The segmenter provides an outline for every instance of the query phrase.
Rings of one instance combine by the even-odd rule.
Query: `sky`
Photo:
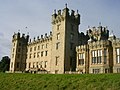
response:
[[[12,35],[13,35],[15,31],[17,33],[19,29],[20,31],[20,33],[25,33],[26,35],[29,31],[30,38],[33,38],[41,35],[42,34],[49,33],[51,30],[51,15],[52,15],[54,10],[56,9],[57,10],[65,8],[65,4],[67,3],[67,7],[71,10],[75,10],[76,12],[78,9],[81,16],[81,23],[79,27],[79,32],[83,32],[86,33],[86,28],[87,30],[88,26],[92,27],[95,26],[97,27],[101,21],[101,25],[106,26],[107,26],[111,33],[112,30],[114,34],[118,37],[120,37],[120,0],[0,0],[0,61],[3,56],[10,56],[12,40]]]

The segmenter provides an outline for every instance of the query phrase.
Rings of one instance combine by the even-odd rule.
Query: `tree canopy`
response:
[[[0,72],[4,72],[9,70],[10,60],[11,59],[7,56],[2,57],[2,60],[0,62]]]

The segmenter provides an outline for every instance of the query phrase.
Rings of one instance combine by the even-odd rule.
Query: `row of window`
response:
[[[31,53],[33,50],[35,50],[33,51],[40,50],[40,44],[39,46],[35,46],[33,49],[31,46],[30,51]],[[44,45],[45,44],[41,45],[41,49],[48,48],[48,44]]]
[[[120,63],[120,48],[116,48],[116,63]]]
[[[60,29],[61,24],[58,24],[57,26],[57,30],[61,30]],[[74,25],[72,23],[71,25],[71,29],[73,32],[74,28]]]
[[[102,69],[92,69],[92,73],[96,74],[100,73],[100,70]],[[109,67],[108,69],[107,67],[104,71],[104,73],[109,73],[110,71]]]
[[[47,68],[48,62],[46,61],[42,61],[40,62],[35,62],[37,63],[33,62],[33,63],[30,62],[28,67],[31,68]]]
[[[48,51],[41,51],[43,52],[38,52],[33,54],[32,53],[29,55],[29,59],[32,58],[32,55],[33,55],[33,58],[39,58],[41,55],[41,57],[46,56],[48,56]]]
[[[92,52],[92,56],[91,54],[92,58],[91,57],[92,60],[92,64],[98,64],[102,63],[102,56],[104,56],[104,64],[108,63],[107,62],[107,51],[108,50],[104,49],[104,53],[101,49],[99,50],[93,50]]]
[[[19,41],[18,46],[22,46],[22,43],[20,42]],[[14,42],[13,44],[14,48],[16,44]]]
[[[104,51],[100,50],[94,50],[91,52],[92,56],[91,54],[92,58],[91,57],[92,61],[92,64],[97,64],[102,63],[102,58],[104,60],[103,63],[106,64],[107,62],[107,51],[105,48]],[[78,53],[78,57],[79,61],[78,59],[78,65],[83,65],[84,64],[84,60],[85,58],[84,53],[80,53],[79,55]],[[116,63],[118,63],[119,65],[120,61],[120,48],[116,48]],[[114,57],[114,56],[113,55],[113,57]]]

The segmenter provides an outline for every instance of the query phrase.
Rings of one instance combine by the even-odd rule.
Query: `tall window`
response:
[[[40,64],[40,68],[44,67],[43,66],[43,61],[41,61]]]
[[[92,51],[92,63],[95,64],[96,63],[97,55],[96,57],[97,52],[96,51]]]
[[[101,63],[102,55],[102,50],[98,50],[98,54],[97,63]]]
[[[29,64],[29,69],[31,66],[31,61]]]
[[[104,49],[104,64],[108,63],[107,62],[107,49]]]
[[[38,63],[37,61],[36,66],[38,69]]]
[[[120,48],[117,48],[116,51],[116,63],[120,63]]]
[[[35,68],[35,62],[33,62],[33,68]]]
[[[48,48],[48,42],[46,45],[46,48]]]
[[[40,52],[37,52],[37,57],[39,57]]]
[[[92,53],[92,64],[98,64],[102,63],[102,50],[93,50]]]
[[[60,33],[58,33],[57,36],[57,40],[61,39],[60,38]]]
[[[41,57],[43,57],[43,50],[41,53]]]
[[[60,24],[58,25],[57,26],[57,30],[61,29],[60,28]]]
[[[36,57],[36,53],[34,53],[34,59]]]
[[[32,55],[31,53],[29,56],[29,60],[32,56]]]
[[[40,46],[38,46],[38,50],[40,50]]]
[[[120,68],[117,68],[117,73],[120,73]]]
[[[96,74],[98,74],[100,71],[100,69],[93,69],[93,73]]]
[[[58,49],[60,45],[60,42],[57,42],[56,45],[56,49]]]
[[[12,54],[12,58],[14,58],[14,54]]]
[[[45,51],[45,56],[49,55],[48,54],[48,51]]]
[[[56,60],[55,65],[57,66],[58,65],[59,57],[60,56],[56,56]]]
[[[84,58],[84,53],[80,53],[78,56],[78,65],[84,65],[84,61],[85,57]]]
[[[32,52],[32,46],[30,49],[30,52]]]
[[[41,48],[44,49],[44,45],[43,44]]]
[[[34,51],[36,51],[36,45],[34,48]]]
[[[47,65],[47,61],[45,61],[45,66],[44,66],[46,69]]]

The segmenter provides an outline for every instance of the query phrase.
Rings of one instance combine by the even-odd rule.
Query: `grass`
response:
[[[0,90],[120,90],[120,74],[83,74],[79,75],[67,74],[16,74],[0,73]]]

